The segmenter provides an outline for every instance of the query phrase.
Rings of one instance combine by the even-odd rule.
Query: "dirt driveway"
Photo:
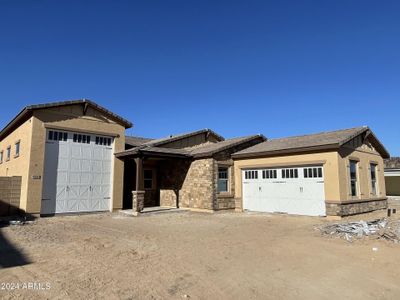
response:
[[[275,215],[222,213],[212,214],[184,212],[180,213],[167,213],[137,217],[125,217],[118,214],[104,214],[43,218],[30,225],[1,227],[0,254],[0,283],[40,283],[43,290],[0,290],[0,298],[26,298],[137,299],[366,299],[400,299],[400,246],[383,241],[373,240],[358,241],[350,244],[342,240],[322,237],[313,227],[326,221],[320,218]],[[22,265],[13,267],[19,259]]]

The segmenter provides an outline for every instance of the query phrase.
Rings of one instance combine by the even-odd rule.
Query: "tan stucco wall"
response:
[[[234,173],[236,186],[235,187],[235,198],[242,198],[242,169],[251,168],[259,168],[291,166],[299,166],[317,164],[323,164],[325,186],[325,195],[326,199],[340,199],[339,176],[339,154],[334,150],[333,152],[329,152],[306,154],[291,155],[259,158],[241,159],[236,159],[234,162]]]
[[[26,208],[28,196],[28,168],[30,160],[30,154],[32,126],[33,118],[30,118],[22,124],[14,131],[0,142],[0,151],[3,151],[3,163],[0,164],[0,176],[21,176],[21,189],[20,208],[25,210]],[[15,143],[20,139],[20,153],[19,157],[15,157]],[[11,146],[11,157],[9,161],[6,161],[6,151],[8,146]]]
[[[86,131],[106,135],[115,135],[114,142],[114,152],[119,152],[124,150],[125,146],[125,128],[121,125],[108,118],[100,112],[88,106],[86,115],[83,115],[82,105],[73,105],[50,109],[35,110],[31,119],[18,128],[4,140],[4,144],[20,138],[21,142],[21,157],[12,162],[7,163],[0,167],[0,172],[5,172],[4,168],[8,165],[10,176],[23,174],[23,188],[21,196],[21,208],[25,210],[29,213],[40,213],[42,192],[46,133],[46,128],[55,128],[80,132]],[[124,166],[123,161],[113,157],[113,178],[112,207],[114,210],[122,208],[123,186],[123,170]],[[40,176],[40,179],[34,179],[33,176]],[[8,146],[1,146],[5,149]],[[26,142],[21,141],[26,138]],[[31,143],[32,147],[28,147]]]
[[[353,147],[349,145],[344,146],[337,151],[293,155],[258,158],[234,160],[236,189],[235,196],[239,201],[242,197],[242,169],[251,168],[278,167],[287,166],[298,166],[323,162],[324,174],[325,200],[328,203],[346,203],[361,202],[386,199],[386,195],[383,160],[380,154],[369,145],[365,144],[357,147]],[[350,160],[354,160],[358,161],[358,182],[359,192],[357,196],[352,197],[350,191],[350,179],[349,164]],[[377,195],[372,195],[372,189],[370,171],[370,164],[373,163],[377,165]]]
[[[388,196],[400,196],[400,176],[386,176],[385,179],[385,181],[387,193]]]
[[[339,151],[339,167],[341,176],[340,177],[340,198],[341,202],[348,202],[369,200],[386,198],[386,193],[384,173],[384,165],[383,160],[379,153],[373,149],[369,149],[364,146],[355,148],[349,147],[342,147]],[[351,196],[350,187],[349,170],[350,160],[354,160],[358,161],[358,185],[359,193],[356,197]],[[370,164],[372,163],[377,164],[377,179],[378,193],[375,197],[372,193],[370,170]],[[328,199],[332,201],[337,199]]]

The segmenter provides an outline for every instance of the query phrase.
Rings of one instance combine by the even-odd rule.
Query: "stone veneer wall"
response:
[[[178,161],[162,164],[160,168],[160,206],[170,206],[175,207],[178,199],[179,207],[206,209],[214,209],[214,197],[215,193],[214,176],[214,162],[212,158],[193,160],[191,163],[187,161]]]
[[[177,201],[179,202],[179,207],[213,210],[226,209],[234,209],[236,205],[234,196],[235,188],[233,162],[231,158],[231,154],[254,145],[262,141],[262,137],[259,138],[218,153],[212,157],[193,160],[175,160],[160,162],[159,169],[160,203],[161,206],[167,206],[176,207]],[[230,177],[230,189],[229,193],[219,194],[217,190],[218,176],[218,166],[225,166],[229,167]]]
[[[329,216],[346,216],[364,213],[387,208],[387,200],[383,200],[367,201],[363,202],[343,203],[326,203],[326,214]]]

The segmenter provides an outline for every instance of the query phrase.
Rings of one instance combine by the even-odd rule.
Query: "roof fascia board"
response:
[[[303,154],[306,152],[324,151],[329,150],[338,150],[340,146],[336,142],[336,144],[323,145],[319,146],[307,147],[288,149],[277,150],[271,151],[261,151],[253,153],[233,154],[232,157],[234,159],[242,159],[259,157],[272,156],[277,156],[289,154]]]

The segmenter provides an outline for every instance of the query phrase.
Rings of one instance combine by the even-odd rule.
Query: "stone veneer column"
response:
[[[145,191],[132,191],[133,196],[132,199],[133,203],[132,204],[133,215],[138,216],[144,207],[144,201]]]

